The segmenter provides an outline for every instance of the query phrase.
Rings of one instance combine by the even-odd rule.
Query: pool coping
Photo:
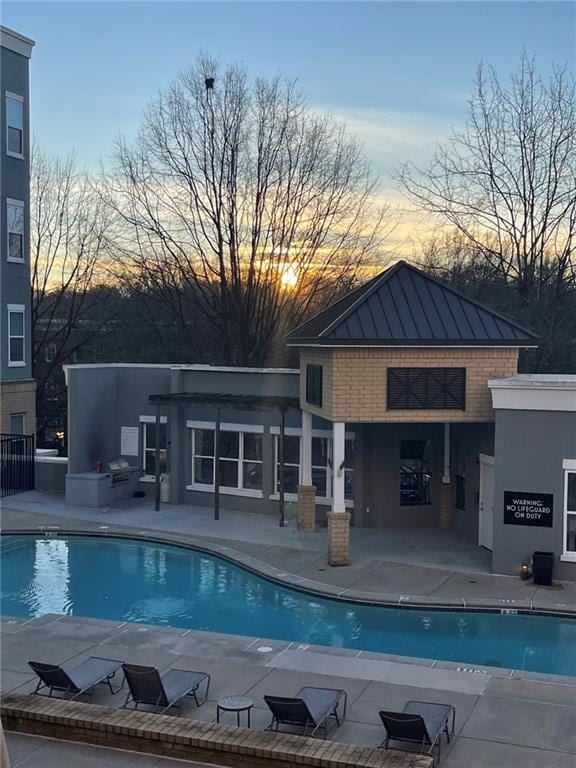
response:
[[[542,615],[576,619],[576,606],[561,602],[550,604],[530,598],[519,600],[511,598],[451,598],[420,595],[407,595],[356,590],[352,588],[330,585],[294,574],[263,562],[226,544],[220,544],[190,535],[136,529],[109,525],[89,528],[54,525],[43,525],[26,528],[2,528],[2,534],[19,535],[42,534],[46,536],[71,535],[124,538],[180,546],[214,555],[245,569],[267,580],[297,591],[349,603],[375,605],[392,608],[413,609],[424,609],[439,611],[464,611],[488,613]]]
[[[218,556],[265,579],[301,592],[350,603],[385,606],[390,608],[417,609],[425,608],[436,611],[477,611],[489,613],[513,614],[517,613],[568,618],[576,618],[576,606],[560,602],[551,604],[528,598],[521,600],[510,598],[452,598],[365,591],[323,583],[276,567],[232,547],[197,537],[173,533],[134,529],[126,526],[118,527],[110,525],[87,528],[81,526],[41,525],[28,528],[3,528],[1,534],[17,535],[38,534],[71,536],[78,535],[122,538],[149,541],[159,544],[173,544]]]
[[[353,590],[333,588],[313,590],[304,585],[310,584],[325,587],[329,586],[303,578],[293,585],[287,578],[292,575],[264,563],[231,547],[204,541],[199,544],[182,534],[156,536],[154,532],[112,529],[112,526],[105,526],[106,532],[90,529],[70,529],[49,525],[35,528],[2,530],[5,534],[30,535],[41,533],[50,538],[60,536],[89,536],[95,538],[114,538],[177,546],[215,556],[273,583],[302,593],[352,604],[360,604],[408,610],[463,611],[481,613],[540,615],[551,617],[555,616],[576,620],[576,611],[564,613],[550,611],[503,608],[499,606],[465,606],[459,603],[442,605],[429,605],[422,596],[422,602],[390,602],[387,595],[376,595],[377,599],[356,599],[348,595],[340,596],[344,592],[352,594]],[[385,662],[449,670],[467,675],[480,675],[486,680],[492,677],[550,682],[551,677],[554,683],[576,686],[576,676],[550,672],[543,672],[462,661],[454,661],[440,658],[409,656],[400,654],[327,646],[315,643],[300,643],[293,641],[289,644],[298,647],[307,646],[310,651],[319,653],[326,652],[338,656],[372,658]],[[159,625],[135,622],[139,625],[154,628]],[[1,615],[2,620],[10,619],[9,615]],[[372,594],[355,591],[358,595]],[[258,638],[263,642],[267,642],[267,638]]]

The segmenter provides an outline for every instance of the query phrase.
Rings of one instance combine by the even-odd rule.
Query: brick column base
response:
[[[298,485],[298,530],[304,532],[315,531],[316,527],[316,487],[312,485]]]
[[[328,528],[328,564],[331,566],[344,566],[349,565],[350,514],[347,512],[327,512]]]
[[[440,492],[440,525],[442,529],[450,529],[452,520],[452,484],[441,483]]]

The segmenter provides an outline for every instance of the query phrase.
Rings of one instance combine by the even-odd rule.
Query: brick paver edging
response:
[[[0,711],[5,730],[50,737],[61,740],[81,742],[151,754],[218,764],[235,768],[429,768],[434,764],[431,757],[391,750],[386,751],[289,734],[253,730],[226,725],[189,720],[185,718],[131,710],[120,710],[98,705],[13,693],[3,696]]]

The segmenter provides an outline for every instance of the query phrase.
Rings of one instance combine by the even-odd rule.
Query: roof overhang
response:
[[[35,45],[35,41],[7,27],[0,25],[0,46],[19,54],[29,59],[31,59],[32,49]]]
[[[180,393],[169,393],[153,394],[149,396],[149,403],[156,405],[166,405],[170,406],[185,405],[198,405],[253,410],[279,410],[300,409],[299,399],[287,396],[247,395],[220,393],[204,393],[200,392],[194,393],[182,392]]]
[[[516,376],[489,380],[488,385],[492,393],[493,406],[495,410],[512,410],[576,412],[576,375],[532,374],[521,374]]]
[[[417,347],[434,348],[461,348],[465,349],[476,348],[508,348],[527,349],[536,348],[540,346],[532,340],[505,340],[501,341],[487,340],[472,340],[468,341],[456,340],[448,340],[444,341],[419,339],[413,340],[388,340],[384,341],[372,340],[339,340],[315,338],[304,338],[298,339],[294,338],[286,341],[287,346],[298,347],[345,348],[413,348]]]

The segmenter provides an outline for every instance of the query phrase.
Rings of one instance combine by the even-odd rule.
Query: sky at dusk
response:
[[[32,2],[3,2],[2,23],[36,40],[31,72],[33,130],[39,144],[51,152],[67,153],[74,148],[81,163],[92,167],[111,154],[117,134],[134,135],[146,104],[201,52],[217,56],[222,62],[242,62],[252,75],[281,73],[298,79],[312,106],[343,119],[363,141],[375,168],[382,176],[383,190],[393,194],[394,182],[389,178],[398,164],[408,160],[426,162],[436,143],[463,119],[476,68],[481,61],[494,65],[503,76],[516,68],[523,51],[535,56],[538,69],[546,75],[554,63],[575,69],[576,43],[576,4],[565,2],[274,2]]]

